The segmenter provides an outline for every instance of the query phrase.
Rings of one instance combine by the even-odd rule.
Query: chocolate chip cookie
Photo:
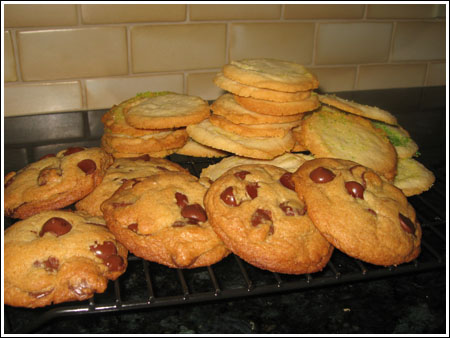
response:
[[[293,175],[293,181],[298,195],[306,204],[309,215],[315,225],[331,244],[348,255],[366,262],[378,265],[396,265],[413,260],[420,254],[421,228],[416,216],[414,208],[410,205],[402,191],[382,178],[373,171],[352,161],[338,159],[322,158],[305,162]]]
[[[54,154],[47,155],[17,172],[11,172],[5,178],[4,205],[6,216],[14,218],[24,219],[44,210],[54,210],[63,208],[81,199],[87,195],[101,182],[106,171],[113,161],[112,157],[99,148],[92,148],[72,147]]]
[[[203,200],[207,187],[200,184],[197,178],[189,174],[180,172],[165,172],[146,178],[128,180],[116,191],[112,197],[104,202],[101,206],[107,225],[117,238],[128,250],[141,258],[175,268],[192,268],[211,265],[219,261],[230,253],[211,227],[203,205]]]
[[[304,203],[300,201],[294,189],[294,185],[291,179],[292,174],[285,170],[271,165],[261,164],[237,166],[227,171],[212,184],[205,196],[205,205],[207,214],[213,228],[231,251],[249,263],[259,268],[276,272],[292,274],[312,273],[321,270],[327,263],[332,253],[333,248],[315,227],[309,217]]]
[[[70,301],[80,301],[92,297],[94,293],[102,293],[106,288],[109,280],[114,280],[126,271],[127,263],[127,249],[116,240],[114,236],[106,227],[102,218],[93,217],[80,213],[59,210],[43,212],[16,223],[4,231],[4,298],[5,304],[16,306],[33,308]]]

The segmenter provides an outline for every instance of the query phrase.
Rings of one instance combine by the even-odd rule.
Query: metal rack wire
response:
[[[385,278],[405,274],[414,274],[435,269],[444,269],[446,265],[446,245],[445,180],[438,176],[436,183],[431,190],[418,196],[411,197],[409,201],[415,208],[423,229],[422,251],[419,257],[410,263],[388,267],[382,267],[368,264],[352,258],[336,250],[325,268],[319,273],[300,275],[286,275],[262,270],[252,266],[233,254],[213,266],[189,270],[173,269],[130,255],[127,271],[115,281],[110,283],[104,294],[96,294],[91,299],[81,302],[66,303],[33,310],[5,306],[4,318],[5,333],[30,333],[54,319],[60,317],[135,310],[149,308],[157,308],[176,305],[216,301],[227,299],[253,296],[313,288],[319,288],[332,285]],[[198,176],[202,168],[212,163],[209,159],[202,160],[176,157],[171,159],[181,164]]]

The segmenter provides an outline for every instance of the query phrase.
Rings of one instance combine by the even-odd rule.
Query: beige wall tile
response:
[[[398,65],[373,65],[361,66],[357,83],[356,88],[360,90],[378,89],[385,88],[396,88],[419,87],[424,85],[426,73],[426,64],[400,64]]]
[[[15,116],[54,112],[71,111],[79,110],[83,109],[82,98],[80,83],[77,81],[50,83],[28,84],[13,84],[5,86],[4,99],[4,116]]]
[[[389,52],[392,30],[392,23],[323,23],[319,25],[319,30],[316,45],[316,64],[341,64],[358,63],[381,62],[387,61]]]
[[[101,27],[99,28],[85,28],[25,31],[18,32],[18,44],[22,75],[24,81],[41,80],[67,79],[71,78],[122,75],[127,73],[127,52],[126,31],[125,27]]]
[[[190,20],[235,20],[258,19],[279,19],[281,12],[281,5],[251,4],[209,4],[205,5],[201,4],[190,5]]]
[[[194,73],[188,74],[187,79],[187,94],[201,97],[205,100],[214,100],[218,97],[224,93],[224,91],[213,83],[213,80],[217,72],[210,72],[206,73]]]
[[[89,79],[85,81],[86,85],[87,109],[99,109],[108,108],[125,100],[132,97],[141,92],[152,91],[171,91],[179,93],[183,93],[183,74],[175,74],[173,75],[147,76],[131,77],[121,77],[107,78]]]
[[[446,56],[446,41],[445,37],[446,31],[445,22],[399,22],[395,33],[393,46],[392,59],[396,61],[423,60],[443,60]]]
[[[124,23],[129,22],[156,22],[167,21],[171,22],[178,21],[184,21],[186,18],[186,5],[180,4],[155,4],[86,4],[81,6],[82,22],[86,24]]]
[[[5,31],[4,34],[4,78],[5,82],[10,82],[17,81],[16,66],[14,51],[13,45],[12,43],[11,34],[9,31]]]
[[[428,75],[426,83],[426,85],[431,86],[445,86],[446,84],[446,63],[431,63],[429,66]]]
[[[368,5],[367,14],[367,18],[383,19],[390,18],[431,18],[436,17],[438,10],[439,5],[435,4],[374,4]]]
[[[314,20],[321,19],[355,19],[362,18],[364,14],[365,5],[360,4],[356,5],[342,4],[303,4],[286,4],[285,6],[284,19],[310,19]]]
[[[236,60],[246,58],[264,57],[281,59],[298,62],[307,65],[311,63],[314,37],[314,23],[231,23],[231,31],[229,53],[230,60]]]
[[[226,24],[190,24],[188,25],[168,25],[138,26],[131,28],[131,42],[132,64],[133,72],[137,73],[146,72],[160,72],[184,70],[216,68],[221,67],[225,62],[226,34]]]
[[[316,75],[319,80],[319,90],[323,92],[329,92],[350,91],[354,89],[356,72],[356,67],[312,67],[314,68],[309,68],[312,73]]]
[[[37,27],[60,26],[67,26],[76,25],[78,20],[77,15],[76,5],[72,4],[6,4],[4,7],[4,23],[5,27]]]

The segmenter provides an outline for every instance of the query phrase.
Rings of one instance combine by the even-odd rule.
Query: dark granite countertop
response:
[[[265,291],[241,293],[236,297],[209,297],[206,301],[166,303],[162,306],[77,315],[66,313],[62,316],[53,318],[34,328],[32,333],[47,334],[293,334],[408,334],[414,333],[448,334],[446,296],[446,274],[448,265],[444,250],[443,261],[420,270],[422,261],[428,262],[430,254],[425,252],[419,260],[419,269],[409,268],[400,273],[368,272],[362,277],[346,279],[346,260],[341,265],[339,253],[333,255],[336,269],[342,271],[341,279],[312,274],[313,282],[303,283],[297,288],[269,288]],[[388,110],[398,118],[399,124],[408,131],[419,146],[420,156],[418,160],[434,171],[438,179],[436,183],[437,192],[423,193],[423,197],[414,202],[421,213],[422,203],[431,204],[424,207],[424,219],[430,223],[439,222],[442,232],[446,234],[446,174],[446,156],[447,152],[446,129],[446,87],[430,87],[337,93],[341,97]],[[100,117],[106,111],[102,110],[4,118],[4,173],[18,169],[48,153],[57,151],[71,145],[96,146],[103,131]],[[18,332],[36,318],[55,307],[32,310],[4,306],[5,333]],[[177,270],[160,268],[152,262],[150,268],[161,274],[153,274],[155,291],[169,297],[174,290],[173,280]],[[124,298],[142,289],[142,277],[133,277],[133,267],[125,281],[119,287]],[[201,281],[209,279],[206,269],[185,273],[189,290],[204,288]],[[216,269],[221,270],[232,280],[234,274],[225,268],[234,259],[230,257]],[[260,275],[247,267],[251,279]],[[4,227],[10,225],[13,221],[5,218]],[[107,288],[114,294],[116,285]],[[140,260],[129,265],[142,265]],[[441,246],[446,244],[443,238]]]

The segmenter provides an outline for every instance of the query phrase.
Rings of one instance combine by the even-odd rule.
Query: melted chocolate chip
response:
[[[309,175],[312,181],[316,183],[326,183],[331,181],[335,178],[335,174],[331,171],[328,169],[321,167],[319,167],[311,171],[310,175]]]
[[[63,155],[66,156],[85,150],[85,148],[79,147],[71,147],[69,148],[65,151]]]
[[[221,193],[220,197],[224,203],[230,206],[236,206],[238,205],[235,197],[233,191],[233,187],[229,186],[231,187],[228,187]]]
[[[138,229],[138,225],[137,223],[133,223],[129,225],[128,224],[128,229],[132,231],[137,233]]]
[[[295,191],[295,185],[292,179],[292,173],[288,172],[282,175],[279,180],[282,185],[291,190]]]
[[[251,218],[251,222],[252,226],[258,226],[259,224],[266,223],[271,223],[272,221],[272,215],[270,210],[261,209],[257,209],[253,214]]]
[[[93,160],[89,159],[87,159],[80,161],[77,165],[85,174],[89,175],[95,172],[96,168],[96,164]]]
[[[305,206],[302,208],[296,208],[289,205],[289,201],[286,201],[279,204],[280,209],[284,212],[286,216],[301,216],[305,215],[306,211],[306,206]]]
[[[57,217],[53,217],[46,221],[43,226],[39,234],[40,237],[43,237],[45,233],[49,232],[50,233],[57,236],[58,237],[63,235],[67,233],[71,230],[72,226],[69,222],[62,218]]]
[[[114,243],[110,241],[105,241],[102,245],[98,244],[92,245],[91,244],[90,249],[95,255],[103,260],[107,258],[112,255],[116,255],[117,253],[117,249]]]
[[[114,243],[110,241],[105,241],[101,245],[96,243],[90,246],[90,250],[98,257],[102,259],[103,263],[108,267],[109,271],[118,271],[124,269],[124,259],[117,254],[117,249]]]
[[[207,215],[205,211],[201,205],[196,203],[197,204],[186,205],[181,211],[181,215],[186,218],[193,220],[196,222],[203,222],[207,220]]]
[[[189,203],[188,201],[188,197],[184,194],[177,192],[176,191],[175,196],[177,205],[181,208],[185,207]]]
[[[251,173],[248,171],[240,171],[235,173],[234,172],[234,176],[242,180],[244,180],[246,176],[247,175]]]
[[[52,256],[50,256],[47,260],[43,261],[35,261],[33,264],[33,266],[40,268],[44,268],[47,272],[51,272],[56,271],[59,269],[59,260],[56,258]]]
[[[69,285],[69,289],[75,294],[79,297],[83,297],[88,296],[93,293],[92,292],[91,287],[84,277],[79,283],[75,285],[71,284]]]
[[[172,227],[183,227],[187,224],[185,222],[179,220],[175,221],[172,225]]]
[[[365,188],[362,185],[355,181],[348,181],[350,182],[345,182],[345,187],[350,195],[351,195],[356,198],[364,199],[364,196],[363,198]]]
[[[246,185],[246,190],[251,199],[253,199],[257,197],[258,195],[258,190],[257,190],[259,186],[257,182],[252,182]]]
[[[411,220],[402,214],[400,212],[399,215],[400,224],[404,231],[409,232],[407,233],[414,234],[415,232],[415,226]]]
[[[124,266],[124,261],[122,257],[118,255],[112,255],[103,260],[105,264],[108,267],[109,271],[118,271],[123,270]]]

